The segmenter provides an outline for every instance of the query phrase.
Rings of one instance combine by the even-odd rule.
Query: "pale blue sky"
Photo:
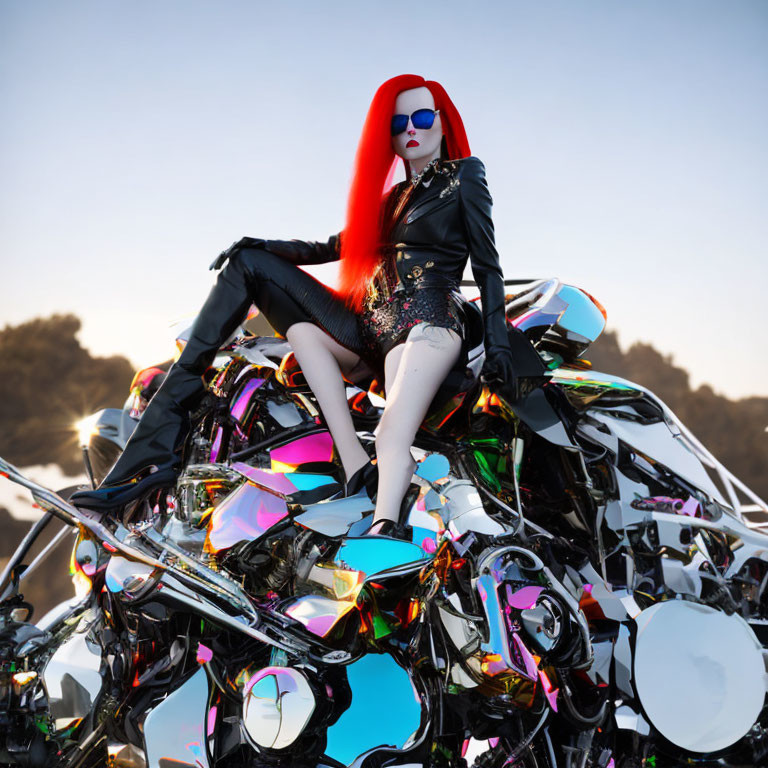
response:
[[[560,277],[599,297],[622,341],[648,340],[693,374],[730,397],[768,393],[765,335],[768,232],[768,4],[762,0],[544,0],[489,2],[269,2],[174,0],[0,0],[0,325],[65,310],[83,317],[82,342],[97,354],[124,353],[138,366],[168,357],[172,350],[171,321],[196,313],[214,277],[207,265],[220,250],[242,235],[322,240],[342,227],[350,168],[365,112],[377,85],[392,76],[410,71],[442,82],[463,115],[473,153],[486,163],[502,264],[507,277]]]

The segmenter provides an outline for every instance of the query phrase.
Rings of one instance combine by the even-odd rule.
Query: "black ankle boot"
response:
[[[388,519],[384,519],[376,522],[366,531],[364,535],[369,536],[384,536],[404,540],[409,540],[408,531],[409,526],[399,522]]]
[[[222,271],[196,319],[184,350],[142,415],[140,421],[120,457],[97,489],[78,492],[72,495],[71,502],[76,506],[100,510],[106,510],[120,507],[157,488],[173,484],[181,468],[182,452],[190,427],[190,413],[199,403],[205,391],[202,376],[212,362],[218,350],[231,336],[245,317],[251,303],[252,288],[249,284],[251,277],[239,259],[232,259]]]

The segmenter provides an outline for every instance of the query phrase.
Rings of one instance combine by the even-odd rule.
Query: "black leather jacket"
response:
[[[426,172],[398,213],[398,203],[410,180],[394,186],[385,202],[383,217],[390,239],[381,245],[382,256],[393,254],[402,290],[433,286],[457,291],[468,258],[481,296],[485,334],[485,346],[490,357],[510,354],[506,325],[503,275],[495,245],[494,228],[491,214],[492,200],[486,180],[484,163],[475,156],[454,160],[440,161]],[[339,235],[333,235],[325,242],[266,240],[263,248],[299,265],[318,264],[338,260],[340,256]],[[423,185],[431,178],[428,186]]]

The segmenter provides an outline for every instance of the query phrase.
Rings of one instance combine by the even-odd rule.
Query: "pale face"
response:
[[[405,160],[412,161],[427,161],[440,156],[440,149],[443,132],[441,122],[440,114],[438,113],[431,128],[425,129],[415,128],[410,117],[416,110],[423,109],[435,110],[434,98],[428,88],[424,86],[403,91],[397,95],[393,114],[409,115],[407,128],[404,132],[392,137],[392,147],[395,153]]]

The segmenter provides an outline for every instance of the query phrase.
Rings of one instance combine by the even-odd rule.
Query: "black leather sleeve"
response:
[[[288,240],[265,240],[262,247],[266,250],[280,256],[287,261],[300,266],[326,263],[340,260],[340,233],[331,236],[327,242],[305,241],[296,239]]]
[[[505,312],[505,291],[501,266],[495,244],[494,224],[492,218],[492,199],[487,183],[484,164],[476,157],[472,156],[464,159],[459,188],[461,206],[473,275],[480,291],[484,321],[486,350],[490,351],[493,346],[509,349]]]
[[[246,236],[235,242],[231,246],[220,253],[216,260],[211,264],[210,269],[215,270],[220,269],[232,254],[243,248],[252,247],[261,248],[281,257],[288,262],[300,266],[326,263],[340,259],[340,233],[330,236],[327,242],[292,240],[268,240]]]

